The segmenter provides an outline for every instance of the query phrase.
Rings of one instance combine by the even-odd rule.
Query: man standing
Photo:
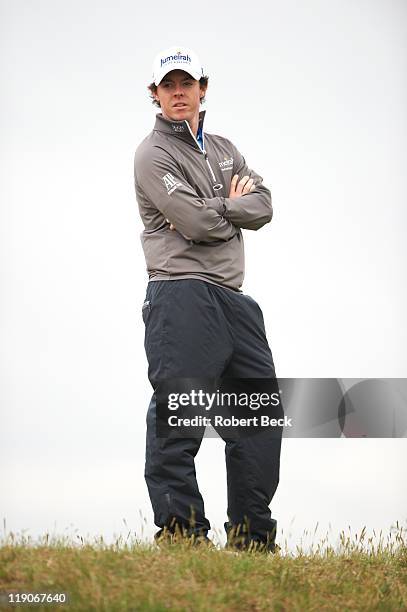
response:
[[[153,65],[153,81],[149,87],[154,102],[161,108],[152,131],[138,147],[135,157],[135,185],[140,214],[145,228],[141,237],[149,278],[142,314],[145,325],[145,347],[149,366],[148,375],[154,391],[147,415],[146,465],[145,476],[157,526],[161,528],[155,537],[181,532],[184,536],[206,540],[210,526],[196,479],[194,458],[199,449],[205,429],[195,438],[158,437],[156,431],[157,409],[157,387],[162,380],[199,378],[275,379],[273,359],[266,337],[262,312],[254,300],[241,292],[244,273],[244,253],[242,229],[257,230],[272,220],[271,192],[262,184],[262,178],[247,166],[244,157],[228,139],[203,132],[205,112],[198,110],[207,90],[208,80],[195,53],[183,47],[173,47],[158,54]],[[281,436],[262,431],[253,436],[225,440],[228,493],[228,520],[225,525],[229,545],[244,549],[257,547],[275,551],[276,522],[271,516],[269,505],[278,485]]]

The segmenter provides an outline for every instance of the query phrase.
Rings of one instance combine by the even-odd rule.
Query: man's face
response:
[[[199,81],[194,79],[191,75],[181,70],[173,70],[166,75],[157,87],[157,93],[153,95],[160,104],[163,116],[168,119],[177,121],[186,120],[189,122],[199,113],[200,100],[205,93],[205,89],[200,88]]]

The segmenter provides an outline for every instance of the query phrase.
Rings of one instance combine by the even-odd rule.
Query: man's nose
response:
[[[183,95],[184,92],[183,91],[182,85],[176,85],[174,91],[174,95],[178,96]]]

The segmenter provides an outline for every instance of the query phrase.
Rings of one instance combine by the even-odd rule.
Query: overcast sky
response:
[[[402,0],[332,0],[205,3],[196,14],[194,4],[76,1],[0,0],[1,137],[0,142],[1,364],[0,517],[6,517],[8,528],[33,534],[71,529],[108,538],[124,529],[122,518],[133,529],[150,537],[155,530],[144,477],[145,417],[151,390],[147,377],[141,310],[147,279],[139,236],[142,229],[133,186],[133,155],[138,144],[153,127],[155,110],[146,93],[156,52],[175,43],[192,46],[200,56],[209,79],[205,130],[230,137],[273,192],[274,221],[257,233],[245,231],[246,275],[243,290],[258,301],[264,313],[269,341],[279,377],[407,377],[406,271],[407,63],[407,4]],[[333,526],[333,539],[340,529],[383,528],[406,520],[406,440],[307,440],[283,442],[280,485],[270,508],[293,550],[303,530]],[[198,478],[211,524],[220,531],[226,516],[226,483],[223,442],[210,438],[205,439],[197,459]]]

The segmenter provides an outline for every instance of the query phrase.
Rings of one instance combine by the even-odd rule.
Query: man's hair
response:
[[[157,91],[157,87],[154,82],[151,82],[147,87],[150,92],[150,97],[152,101],[153,104],[159,107],[160,107],[160,103],[154,97],[154,95]],[[199,80],[199,84],[201,88],[206,88],[208,84],[209,77],[207,76],[202,76]],[[205,94],[201,99],[201,104],[205,102]]]

